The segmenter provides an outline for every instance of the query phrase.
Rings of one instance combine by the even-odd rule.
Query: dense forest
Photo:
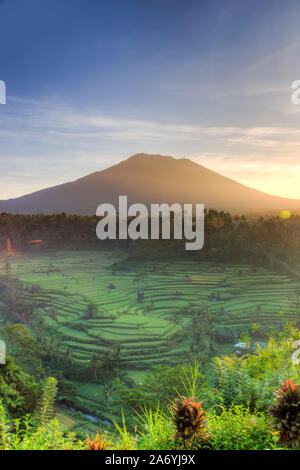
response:
[[[16,251],[74,249],[86,250],[93,249],[111,249],[118,248],[127,250],[130,256],[144,256],[159,257],[165,252],[167,257],[171,251],[173,256],[194,256],[198,259],[210,259],[251,262],[255,264],[278,264],[278,261],[292,262],[299,251],[300,243],[300,216],[295,215],[285,218],[285,216],[248,217],[241,215],[232,216],[228,213],[209,210],[205,212],[205,244],[201,251],[193,253],[186,253],[184,249],[184,241],[172,240],[172,220],[171,224],[171,240],[115,240],[99,241],[95,235],[98,217],[94,217],[61,214],[47,215],[13,215],[5,213],[0,214],[0,249],[5,249],[7,237],[11,240],[12,248]],[[37,247],[29,242],[40,239],[42,243]]]

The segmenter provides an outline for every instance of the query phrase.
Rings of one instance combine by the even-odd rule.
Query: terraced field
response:
[[[266,269],[235,265],[231,266],[189,261],[165,262],[146,262],[133,263],[124,259],[124,255],[119,253],[85,252],[62,252],[55,255],[33,254],[22,257],[16,256],[9,259],[13,274],[27,284],[39,284],[40,292],[35,294],[24,292],[24,299],[40,304],[39,310],[48,324],[57,327],[70,350],[74,361],[84,365],[96,353],[100,353],[117,343],[121,346],[120,365],[129,371],[144,370],[154,365],[172,361],[183,355],[190,345],[190,309],[206,303],[214,321],[219,325],[243,328],[255,322],[273,325],[280,321],[279,312],[284,312],[289,319],[298,319],[300,283],[285,276]],[[90,302],[99,308],[89,319],[87,313]],[[138,291],[145,295],[142,301],[138,301]],[[0,257],[0,268],[4,266],[6,259]]]

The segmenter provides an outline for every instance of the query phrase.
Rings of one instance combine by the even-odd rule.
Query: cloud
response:
[[[28,137],[35,137],[39,139],[48,139],[54,142],[60,142],[64,139],[78,139],[84,143],[96,138],[101,137],[109,139],[132,140],[138,141],[142,138],[161,141],[170,140],[199,140],[220,138],[224,143],[237,142],[268,146],[272,137],[276,143],[285,139],[292,139],[296,142],[300,143],[300,132],[298,128],[278,126],[245,127],[229,126],[200,126],[181,124],[169,124],[143,120],[119,118],[89,111],[78,111],[71,107],[58,103],[31,101],[12,99],[17,105],[13,113],[3,114],[0,118],[0,134],[4,137],[16,136],[20,139]]]
[[[297,127],[287,126],[206,126],[175,123],[158,122],[113,116],[91,110],[79,110],[58,101],[45,101],[27,100],[11,97],[0,117],[0,134],[2,143],[0,151],[1,175],[1,198],[17,195],[51,185],[78,178],[93,171],[101,170],[137,152],[161,153],[174,155],[176,157],[189,157],[206,166],[247,184],[262,188],[266,182],[261,178],[261,174],[275,181],[278,175],[285,181],[293,174],[299,176],[300,131]],[[282,186],[285,192],[291,191],[287,184]]]

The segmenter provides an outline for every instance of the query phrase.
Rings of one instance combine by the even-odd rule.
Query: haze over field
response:
[[[127,195],[129,203],[143,203],[147,205],[154,203],[182,203],[198,204],[204,203],[206,207],[221,210],[249,212],[275,211],[289,209],[300,209],[300,200],[286,199],[270,195],[245,186],[210,170],[186,158],[176,159],[169,156],[137,154],[128,159],[103,171],[96,172],[72,182],[52,187],[18,198],[0,202],[0,212],[23,213],[57,213],[62,212],[87,215],[95,214],[98,205],[104,203],[113,203],[117,208],[119,195]]]

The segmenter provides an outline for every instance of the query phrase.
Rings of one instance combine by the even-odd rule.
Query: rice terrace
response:
[[[103,366],[117,377],[120,370],[138,383],[147,371],[156,365],[176,364],[179,358],[188,357],[199,342],[199,336],[195,337],[196,323],[195,316],[200,308],[205,311],[210,324],[210,331],[206,331],[201,317],[200,332],[204,340],[210,341],[212,333],[215,340],[208,347],[208,355],[234,352],[234,343],[238,341],[239,335],[256,324],[264,328],[281,324],[283,311],[285,319],[299,321],[299,282],[267,268],[238,264],[226,264],[193,260],[161,261],[131,261],[122,250],[108,251],[62,251],[55,253],[41,253],[37,252],[0,258],[1,273],[6,270],[9,261],[9,276],[20,280],[15,295],[20,306],[32,305],[35,317],[43,319],[43,328],[50,328],[63,345],[66,358],[82,371],[92,363],[105,362]],[[105,406],[99,408],[99,397],[107,395],[108,384],[98,384],[96,379],[83,383],[79,379],[73,381],[85,409],[94,409],[101,419],[111,421],[114,415],[113,399],[109,409]],[[97,365],[94,372],[97,379]],[[52,347],[62,347],[57,343]]]

